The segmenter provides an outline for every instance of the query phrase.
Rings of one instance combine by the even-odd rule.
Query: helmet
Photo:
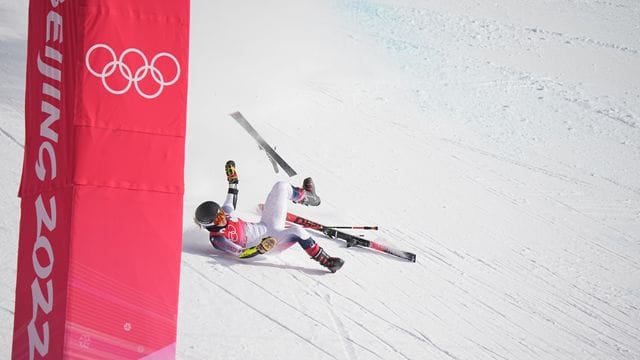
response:
[[[212,201],[206,201],[198,206],[195,212],[194,220],[198,225],[203,226],[209,226],[213,225],[216,218],[221,208],[218,204]]]

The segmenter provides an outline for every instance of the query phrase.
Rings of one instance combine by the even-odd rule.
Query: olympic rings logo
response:
[[[104,44],[94,44],[87,52],[85,58],[85,65],[91,74],[101,79],[102,83],[106,90],[115,95],[120,95],[126,93],[133,85],[140,96],[149,99],[157,98],[162,92],[164,87],[172,85],[176,83],[180,76],[180,66],[176,57],[168,52],[161,52],[157,54],[149,61],[143,52],[135,48],[127,48],[118,58],[112,48]],[[111,60],[107,62],[101,70],[95,70],[91,64],[92,55],[96,49],[104,49],[110,53]],[[175,75],[172,79],[167,81],[164,75],[156,66],[157,61],[162,58],[167,58],[175,64],[176,71]],[[107,79],[116,72],[117,69],[120,74],[127,82],[125,86],[121,89],[114,89],[108,84]],[[147,77],[150,74],[154,82],[160,87],[153,93],[146,92],[140,87],[139,82]],[[136,54],[142,61],[142,65],[134,72],[129,65],[125,64],[125,58],[130,54]]]
[[[239,239],[236,228],[232,225],[230,223],[227,227],[227,232],[229,239],[230,239],[235,242],[235,241],[239,240]]]

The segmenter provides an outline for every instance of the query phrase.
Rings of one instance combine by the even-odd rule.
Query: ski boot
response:
[[[345,263],[342,259],[335,257],[331,257],[325,252],[323,248],[320,248],[317,254],[312,257],[312,259],[316,260],[323,266],[330,270],[333,273],[337,272],[343,265]]]
[[[315,187],[312,179],[309,177],[304,179],[302,188],[294,188],[294,202],[307,206],[316,206],[320,205],[321,201],[319,197],[315,192]]]

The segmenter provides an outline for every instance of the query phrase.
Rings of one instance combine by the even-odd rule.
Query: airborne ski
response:
[[[272,164],[276,173],[278,173],[278,165],[291,177],[297,174],[285,161],[260,135],[251,125],[246,119],[240,112],[235,112],[229,115],[236,120],[256,141],[259,145],[262,150],[264,150],[269,160]]]
[[[334,228],[328,227],[291,213],[287,213],[287,221],[308,228],[319,231],[330,237],[340,239],[346,241],[348,247],[357,246],[370,248],[392,255],[405,259],[412,262],[416,262],[416,255],[412,253],[400,250],[369,240],[344,232],[338,230]]]

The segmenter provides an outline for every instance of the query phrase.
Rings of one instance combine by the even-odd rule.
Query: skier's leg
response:
[[[280,181],[275,184],[266,199],[262,214],[261,221],[270,228],[275,229],[280,229],[284,228],[286,218],[287,206],[287,201],[291,201],[305,205],[318,206],[320,203],[320,199],[315,192],[315,187],[311,178],[305,178],[302,188],[295,187],[284,181]]]
[[[261,221],[263,223],[269,228],[275,230],[280,230],[284,229],[286,219],[287,207],[287,202],[292,199],[293,189],[291,185],[284,181],[278,181],[273,187],[266,199],[262,214]]]
[[[282,251],[288,248],[297,243],[306,250],[306,249],[311,247],[316,243],[312,239],[310,234],[302,227],[298,225],[292,225],[291,227],[283,229],[278,230],[272,229],[268,234],[278,239],[279,241],[275,249],[277,251]],[[311,239],[311,243],[306,242],[305,239]]]
[[[317,261],[332,272],[335,272],[341,268],[344,263],[342,259],[334,257],[330,257],[323,248],[319,246],[305,229],[297,225],[292,226],[292,227],[275,232],[273,236],[279,239],[280,241],[276,247],[275,251],[282,251],[292,246],[293,244],[298,243],[312,259]]]

